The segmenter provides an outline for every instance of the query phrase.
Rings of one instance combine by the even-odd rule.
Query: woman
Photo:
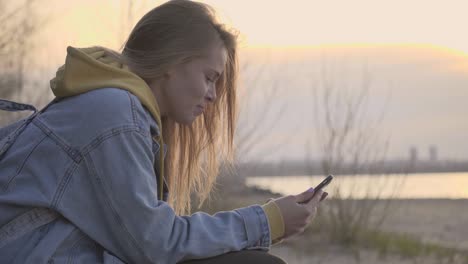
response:
[[[236,36],[216,21],[212,10],[207,5],[184,0],[174,0],[158,6],[143,17],[131,32],[121,54],[98,46],[80,49],[68,47],[66,61],[51,81],[51,87],[56,98],[39,112],[32,107],[3,101],[3,110],[34,110],[35,114],[0,130],[0,263],[239,263],[285,263],[280,259],[267,253],[271,245],[301,232],[313,218],[323,194],[320,190],[309,203],[298,204],[313,197],[313,191],[269,200],[265,205],[256,205],[211,215],[200,212],[190,215],[190,194],[195,192],[202,203],[207,197],[218,172],[218,159],[232,160],[235,124],[237,63]]]

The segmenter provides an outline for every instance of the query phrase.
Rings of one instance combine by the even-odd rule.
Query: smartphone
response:
[[[327,186],[333,179],[333,175],[328,175],[326,178],[315,187],[314,188],[314,195],[308,200],[301,202],[302,203],[307,203],[314,197],[318,190],[320,190]]]

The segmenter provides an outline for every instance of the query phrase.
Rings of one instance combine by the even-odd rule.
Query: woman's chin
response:
[[[191,125],[195,120],[198,116],[194,114],[192,114],[192,115],[179,118],[178,117],[175,121],[180,124],[183,125]]]

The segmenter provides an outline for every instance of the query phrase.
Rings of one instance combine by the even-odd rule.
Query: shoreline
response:
[[[382,231],[408,235],[421,239],[421,241],[464,250],[468,250],[468,228],[466,228],[468,221],[468,199],[434,198],[426,198],[406,199],[357,199],[343,200],[344,204],[356,206],[370,202],[375,202],[375,209],[374,214],[381,215],[387,203],[389,205],[386,218],[381,227]],[[250,197],[251,201],[256,200],[259,204],[263,200],[270,198],[280,197],[282,195],[270,191],[254,187],[246,187],[245,191],[242,195]],[[327,199],[329,203],[337,202],[333,198]]]
[[[468,198],[432,198],[428,197],[430,198],[390,198],[392,199],[384,198],[380,198],[377,200],[382,201],[436,201],[463,201],[467,202],[467,211],[468,209]],[[275,197],[279,197],[283,195],[281,193],[273,192],[270,190],[254,186],[246,186],[244,191],[242,191],[242,194],[249,195],[249,194],[258,195],[271,195]],[[344,200],[351,201],[363,201],[376,200],[374,199],[346,199]],[[334,198],[329,197],[326,199],[331,200],[336,199]]]
[[[375,202],[375,209],[371,212],[372,217],[379,217],[384,209],[388,210],[388,214],[379,231],[411,237],[421,242],[464,251],[468,251],[468,229],[466,225],[468,221],[468,199],[436,198],[425,198],[405,199],[364,199],[342,200],[344,205],[360,206]],[[308,229],[312,233],[306,236],[302,235],[272,247],[272,253],[276,254],[289,263],[303,264],[315,262],[319,263],[323,261],[327,263],[340,264],[358,263],[362,264],[373,263],[413,263],[414,259],[403,260],[401,255],[395,254],[388,256],[387,260],[383,260],[378,257],[379,253],[374,250],[359,247],[357,255],[366,256],[358,261],[353,259],[356,252],[346,247],[335,244],[325,243],[322,239],[327,240],[327,233],[317,231],[320,230],[319,221],[311,223]],[[212,213],[223,210],[230,210],[254,204],[264,204],[268,198],[280,198],[281,194],[277,193],[254,186],[246,186],[239,182],[235,183],[231,182],[218,189],[213,197],[213,205],[210,209]],[[337,201],[328,197],[318,209],[319,214],[326,212],[326,207]],[[441,263],[436,259],[425,255],[416,257],[416,259],[423,259],[421,263]],[[309,244],[316,250],[300,251],[304,247],[304,243]],[[386,203],[390,204],[387,209]]]

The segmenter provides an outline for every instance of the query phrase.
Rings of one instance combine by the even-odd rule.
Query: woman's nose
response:
[[[215,101],[217,96],[216,93],[216,89],[214,85],[208,90],[208,92],[205,98],[210,102],[214,102]]]

